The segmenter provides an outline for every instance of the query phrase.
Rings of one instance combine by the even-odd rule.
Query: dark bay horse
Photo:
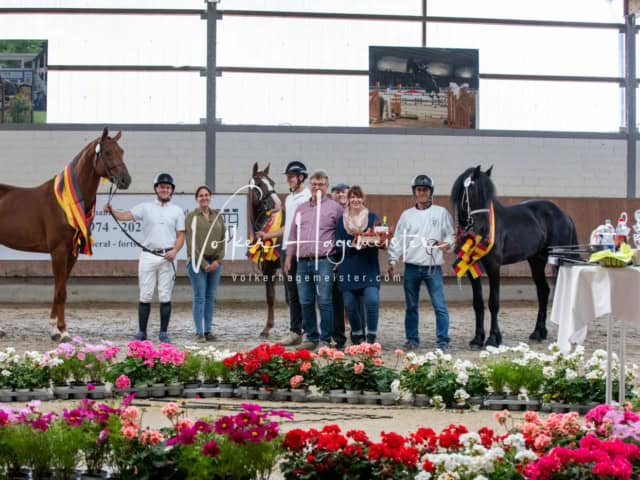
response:
[[[66,284],[71,271],[76,262],[78,253],[91,253],[89,229],[95,209],[96,195],[101,178],[106,178],[121,189],[127,189],[132,181],[123,159],[124,151],[117,143],[121,136],[121,132],[111,139],[106,126],[101,136],[84,147],[59,176],[36,187],[26,188],[0,184],[0,243],[12,249],[51,254],[53,271],[55,282],[53,303],[50,315],[52,322],[51,338],[55,340],[66,340],[70,338],[66,330],[65,316]],[[65,210],[59,202],[58,197],[70,199]],[[79,221],[74,229],[69,219]]]
[[[490,207],[492,203],[494,214],[494,243],[490,251],[479,260],[488,276],[490,291],[488,306],[491,314],[491,328],[485,345],[496,346],[501,345],[502,339],[498,323],[500,276],[500,266],[527,260],[536,286],[539,307],[535,328],[529,339],[541,341],[547,338],[546,320],[548,300],[550,289],[544,272],[550,247],[563,246],[574,248],[577,244],[577,234],[573,220],[553,202],[541,200],[528,201],[512,206],[502,206],[497,198],[491,176],[492,167],[485,172],[478,166],[468,169],[458,177],[452,188],[451,198],[458,226],[457,251],[464,239],[476,233],[484,238],[490,238]],[[468,274],[471,281],[476,324],[475,336],[470,342],[471,347],[481,348],[485,344],[484,311],[481,278],[474,278]]]
[[[277,232],[284,224],[284,220],[281,202],[275,191],[275,183],[269,176],[270,164],[263,170],[259,170],[258,164],[254,162],[251,180],[249,184],[248,201],[248,222],[249,234],[251,242],[249,246],[248,255],[249,259],[259,267],[263,277],[266,291],[267,309],[267,321],[260,335],[262,337],[267,337],[274,324],[275,280],[275,275],[280,267],[280,255],[281,237],[277,236],[266,240],[263,235]]]

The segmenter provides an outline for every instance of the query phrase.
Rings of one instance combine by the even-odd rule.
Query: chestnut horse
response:
[[[281,202],[275,191],[275,183],[269,176],[269,164],[264,170],[260,171],[257,163],[254,163],[251,180],[249,184],[248,201],[248,216],[250,243],[248,253],[249,259],[258,265],[263,276],[266,291],[267,309],[267,321],[260,335],[262,337],[267,337],[274,324],[275,279],[275,275],[280,266],[280,246],[281,236],[265,240],[259,236],[257,232],[270,233],[279,230],[284,224]]]
[[[71,271],[76,262],[79,248],[85,247],[83,253],[90,253],[90,237],[79,238],[79,228],[72,227],[68,221],[69,215],[61,206],[54,191],[54,178],[36,187],[26,188],[0,184],[0,243],[12,249],[51,254],[53,272],[55,281],[53,303],[50,315],[52,326],[51,339],[67,341],[70,337],[66,330],[65,316],[66,284]],[[114,138],[108,137],[108,130],[105,126],[102,136],[91,142],[73,159],[62,175],[66,174],[73,191],[73,210],[77,217],[83,216],[87,233],[95,209],[96,195],[101,178],[105,178],[121,189],[127,189],[132,181],[123,159],[124,151],[117,143],[121,136],[121,131]]]

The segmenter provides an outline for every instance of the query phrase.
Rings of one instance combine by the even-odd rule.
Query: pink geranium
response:
[[[305,378],[300,375],[295,375],[290,379],[290,383],[291,387],[292,388],[296,389],[304,380],[304,379]]]
[[[128,376],[123,374],[117,378],[115,382],[115,386],[119,389],[125,389],[130,388],[131,384],[131,382]]]

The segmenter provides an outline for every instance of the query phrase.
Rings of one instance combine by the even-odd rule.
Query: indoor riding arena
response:
[[[502,479],[635,478],[640,475],[640,252],[640,190],[637,144],[636,0],[545,1],[527,5],[509,1],[375,0],[306,1],[183,0],[85,1],[0,1],[0,478],[307,479]]]

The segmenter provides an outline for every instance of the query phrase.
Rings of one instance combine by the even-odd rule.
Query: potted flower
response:
[[[321,347],[318,351],[319,368],[314,382],[321,393],[328,394],[331,402],[341,402],[344,398],[344,391],[346,384],[346,370],[345,353],[336,349]]]
[[[81,458],[80,446],[82,445],[83,437],[83,432],[78,428],[58,419],[50,424],[47,432],[52,460],[51,465],[56,474],[56,478],[67,480],[71,480],[76,478],[76,467],[79,463]]]
[[[13,363],[19,361],[19,358],[16,354],[15,349],[11,347],[7,347],[6,349],[0,351],[0,403],[7,403],[13,401],[13,386],[11,378],[12,376]]]
[[[187,349],[184,360],[178,371],[178,380],[187,388],[197,388],[200,383],[200,377],[202,373],[203,365],[203,357],[198,354],[197,350],[191,349]]]
[[[113,383],[119,376],[124,375],[128,377],[132,385],[136,390],[136,396],[140,398],[148,395],[147,388],[155,383],[162,390],[158,394],[163,395],[166,390],[165,385],[167,381],[177,381],[179,366],[183,363],[185,354],[169,344],[160,344],[159,349],[155,349],[152,342],[135,340],[128,343],[128,351],[126,357],[121,361],[110,366],[107,372],[107,379]]]
[[[397,389],[400,383],[400,373],[394,369],[380,364],[375,370],[376,382],[377,380],[376,391],[379,393],[381,405],[391,405],[395,403],[398,393]]]
[[[345,364],[345,385],[347,402],[352,403],[359,403],[363,394],[367,403],[376,403],[378,396],[378,385],[377,370],[382,365],[381,348],[380,344],[373,344],[363,343],[359,345],[353,345],[345,349],[345,353],[347,360]]]
[[[55,417],[55,414],[51,412],[44,414],[38,410],[38,402],[30,402],[25,410],[10,412],[9,423],[5,424],[0,431],[0,446],[7,463],[11,478],[29,478],[26,476],[22,477],[21,467],[26,467],[31,470],[31,478],[47,478],[51,476],[54,459],[52,457],[52,440],[50,436],[50,425]]]
[[[27,401],[35,398],[44,400],[48,399],[48,394],[47,389],[50,384],[49,368],[43,356],[37,352],[25,352],[21,358],[16,360],[13,364],[10,377],[8,377],[8,381],[13,388],[16,401]]]
[[[184,427],[178,433],[176,425],[185,425],[184,419],[174,417],[172,421],[174,428],[173,434],[165,444],[175,450],[179,473],[184,478],[232,478],[237,479],[268,478],[275,466],[282,449],[278,423],[274,420],[293,417],[288,412],[263,410],[259,405],[242,404],[243,411],[235,415],[224,416],[211,423],[200,420],[188,422],[189,427]]]
[[[419,406],[425,406],[429,405],[429,399],[427,392],[429,386],[431,374],[431,358],[426,355],[419,356],[410,351],[405,358],[407,364],[401,372],[401,389],[412,394],[414,405]]]

